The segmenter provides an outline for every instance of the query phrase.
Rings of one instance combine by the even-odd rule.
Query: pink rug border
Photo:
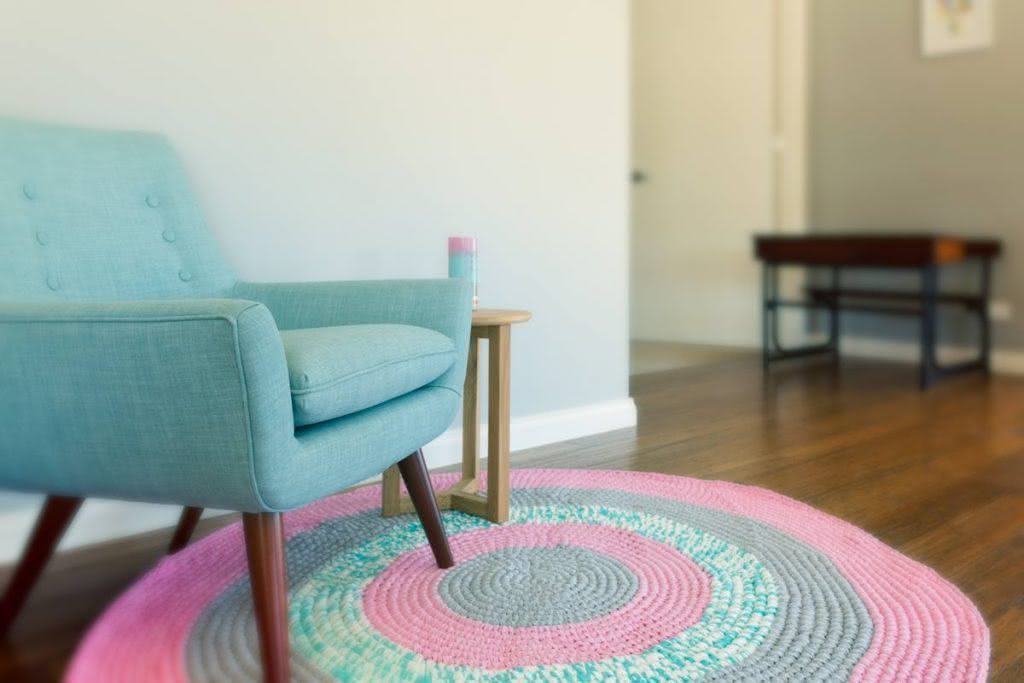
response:
[[[857,527],[793,499],[762,488],[655,473],[598,470],[514,469],[510,477],[513,488],[560,486],[585,489],[617,489],[699,505],[760,520],[816,548],[831,559],[861,597],[875,625],[871,645],[850,679],[856,681],[913,680],[984,681],[990,655],[989,633],[982,617],[971,601],[935,571],[908,558]],[[208,536],[182,552],[166,558],[111,604],[82,641],[64,679],[70,683],[122,680],[141,680],[174,683],[187,681],[184,650],[189,631],[207,604],[244,573],[245,556],[240,524],[233,524]],[[286,534],[288,538],[316,526],[323,519],[380,507],[380,485],[372,485],[323,500],[286,515]],[[435,487],[449,486],[457,479],[456,473],[433,476]],[[171,643],[179,654],[171,659],[166,656]],[[192,581],[195,575],[213,576],[209,581]],[[913,642],[924,635],[928,642]],[[908,628],[912,623],[925,628]]]

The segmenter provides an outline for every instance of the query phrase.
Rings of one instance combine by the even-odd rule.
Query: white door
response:
[[[776,133],[780,113],[774,109],[779,55],[775,50],[779,4],[765,0],[633,0],[633,147],[635,178],[633,196],[631,330],[633,339],[739,346],[756,345],[760,340],[759,271],[752,257],[752,234],[772,229],[775,217]]]

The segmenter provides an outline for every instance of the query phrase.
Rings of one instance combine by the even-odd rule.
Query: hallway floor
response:
[[[656,372],[709,365],[742,357],[750,352],[728,347],[670,342],[630,340],[630,374],[634,376]]]

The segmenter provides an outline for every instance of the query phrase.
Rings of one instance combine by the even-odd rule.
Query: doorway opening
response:
[[[632,96],[633,177],[631,243],[631,375],[715,363],[754,352],[760,340],[760,275],[752,254],[752,239],[756,233],[804,230],[804,199],[806,0],[778,0],[766,3],[732,0],[703,3],[632,0]]]

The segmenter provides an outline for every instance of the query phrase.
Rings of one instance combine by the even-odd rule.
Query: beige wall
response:
[[[1024,1],[1006,0],[997,4],[995,47],[983,51],[927,59],[920,56],[918,0],[816,0],[812,3],[810,192],[813,229],[928,230],[1001,237],[1007,249],[996,275],[996,295],[1014,305],[1014,319],[996,324],[996,346],[1017,347],[1024,345],[1024,271],[1019,260],[1024,244]],[[884,333],[881,326],[853,321],[854,331]],[[909,323],[898,330],[910,335]]]

